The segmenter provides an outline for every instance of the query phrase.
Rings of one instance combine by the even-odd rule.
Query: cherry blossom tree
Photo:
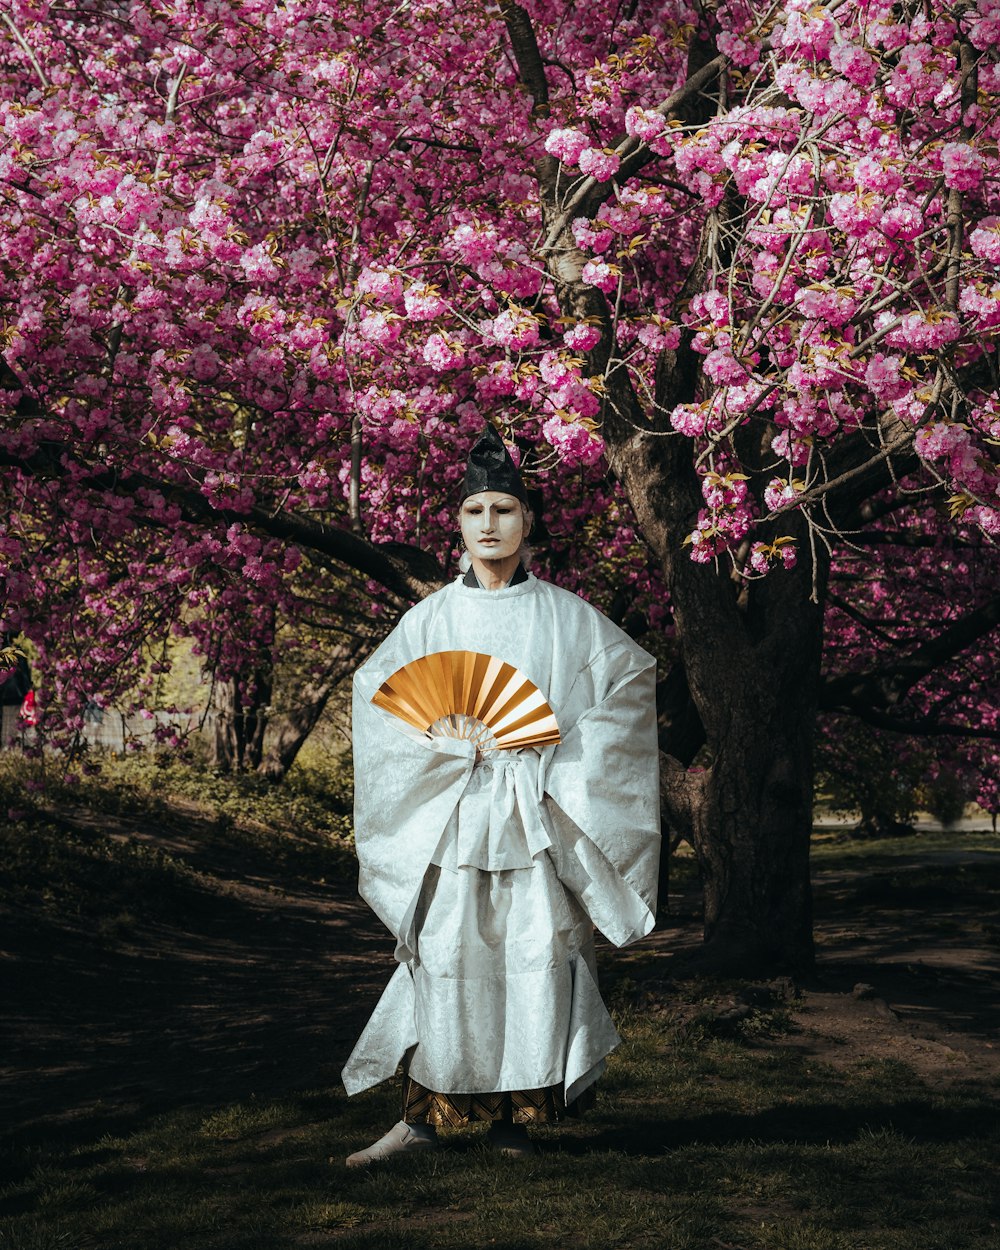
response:
[[[995,657],[989,632],[996,589],[995,552],[984,535],[939,519],[931,512],[899,511],[893,521],[853,536],[854,550],[841,550],[831,569],[820,703],[834,714],[821,716],[820,763],[826,782],[850,798],[867,790],[873,797],[863,821],[869,833],[883,830],[922,806],[937,814],[960,814],[962,803],[974,799],[988,812],[996,809],[998,712]]]
[[[994,541],[1000,529],[995,445],[1000,429],[995,340],[1000,318],[1000,200],[997,177],[1000,4],[870,0],[574,5],[558,0],[440,7],[408,0],[174,0],[156,7],[126,0],[11,0],[2,15],[0,284],[3,306],[0,444],[5,510],[0,526],[5,628],[23,628],[39,650],[41,719],[74,730],[89,699],[153,698],[170,630],[194,636],[232,711],[267,705],[275,648],[296,649],[320,692],[333,656],[358,655],[407,603],[444,584],[454,555],[454,487],[485,415],[517,446],[542,519],[536,550],[549,575],[598,601],[664,657],[661,709],[664,814],[695,846],[706,887],[706,951],[721,964],[806,964],[812,956],[808,859],[816,716],[863,718],[880,733],[926,732],[961,749],[986,790],[995,780],[996,718],[982,709],[995,684],[986,641],[1000,613]]]

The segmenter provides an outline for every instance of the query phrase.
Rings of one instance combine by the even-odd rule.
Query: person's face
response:
[[[470,555],[482,559],[502,559],[516,554],[520,547],[524,531],[524,520],[520,501],[516,497],[496,491],[485,491],[467,498],[461,506],[460,521],[463,540]]]

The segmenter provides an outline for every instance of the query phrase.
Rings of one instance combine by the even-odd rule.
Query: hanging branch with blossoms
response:
[[[624,132],[597,149],[585,126],[607,109],[607,96],[575,104],[584,124],[564,112],[544,141],[558,169],[537,167],[547,214],[549,265],[566,305],[589,313],[586,347],[606,389],[603,429],[611,462],[636,483],[629,492],[641,511],[658,473],[636,468],[637,432],[664,433],[664,418],[690,445],[702,501],[695,528],[682,540],[697,564],[728,562],[741,582],[795,566],[806,542],[815,599],[831,556],[834,580],[850,576],[853,537],[871,518],[870,498],[890,487],[881,515],[924,498],[933,509],[945,490],[951,516],[982,527],[986,545],[976,585],[932,613],[951,622],[899,687],[905,691],[996,628],[999,601],[991,549],[1000,525],[997,507],[995,321],[982,295],[996,286],[997,256],[988,243],[996,224],[997,169],[992,6],[960,6],[935,18],[877,5],[791,6],[783,12],[742,10],[744,26],[725,29],[737,6],[720,12],[713,45],[690,49],[685,80],[655,106],[624,109]],[[665,226],[669,202],[676,240],[691,221],[676,191],[699,195],[701,235],[684,282],[667,284],[640,266],[656,253],[647,219],[622,211],[650,201],[626,180],[659,167],[653,219]],[[974,698],[951,723],[926,703],[893,719],[876,708],[885,701],[871,679],[850,710],[904,732],[996,737],[996,724],[974,713]],[[837,652],[822,701],[833,708],[845,683],[860,688],[871,658],[864,646]],[[657,310],[636,337],[658,349],[655,366],[639,367],[621,316],[630,303]],[[692,494],[676,491],[671,525],[646,513],[643,530],[671,550],[690,511]],[[550,115],[550,102],[527,67],[536,53],[515,15],[507,23],[538,113]],[[951,541],[932,513],[924,544],[947,551]],[[894,672],[897,655],[876,662],[876,671]],[[922,572],[933,579],[937,557],[930,553]],[[883,587],[892,580],[885,570],[871,574]],[[685,476],[675,454],[672,477]]]
[[[685,5],[617,22],[537,6],[530,24],[560,68],[526,109],[498,50],[498,23],[469,8],[414,56],[422,16],[316,7],[178,5],[155,13],[22,4],[12,8],[4,176],[12,213],[7,256],[26,262],[6,319],[7,406],[27,419],[7,451],[27,465],[41,436],[122,451],[156,483],[195,488],[217,511],[243,516],[254,501],[333,516],[353,487],[353,523],[376,542],[415,533],[444,556],[451,520],[440,494],[488,405],[532,453],[538,485],[570,473],[595,490],[604,447],[602,413],[626,382],[633,417],[695,440],[704,507],[685,540],[695,561],[727,556],[745,577],[794,564],[799,545],[773,522],[802,510],[822,542],[834,528],[824,512],[840,442],[873,460],[917,452],[923,471],[948,483],[954,512],[995,531],[996,475],[989,453],[997,422],[989,343],[997,318],[993,14],[989,3],[898,15],[889,4],[723,6],[710,17],[699,57],[688,47],[699,16]],[[699,395],[661,410],[654,373],[680,346],[701,356]],[[607,298],[594,316],[559,308],[566,230],[582,258],[578,279]],[[549,158],[550,212],[526,195],[528,165]],[[232,562],[280,588],[288,571],[269,559],[248,565],[238,542]],[[741,473],[749,432],[763,440],[763,464]],[[577,74],[566,70],[603,39],[611,48]]]

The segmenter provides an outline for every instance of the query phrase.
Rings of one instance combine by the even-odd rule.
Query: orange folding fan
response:
[[[372,702],[428,735],[470,739],[483,751],[555,744],[561,741],[556,717],[539,689],[517,668],[490,655],[461,650],[435,652],[408,663],[391,675],[373,696]]]

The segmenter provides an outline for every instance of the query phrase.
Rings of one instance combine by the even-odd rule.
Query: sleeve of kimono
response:
[[[628,639],[605,648],[582,675],[592,690],[592,702],[580,712],[549,759],[544,778],[546,814],[555,835],[549,853],[564,884],[576,896],[598,929],[613,943],[622,947],[646,935],[654,926],[660,840],[659,817],[659,760],[655,704],[655,660]]]
[[[391,650],[381,655],[382,664],[367,663],[355,674],[352,719],[352,731],[355,767],[355,836],[359,865],[359,892],[398,940],[396,955],[403,962],[411,957],[406,944],[423,878],[470,778],[476,760],[472,742],[446,738],[430,739],[409,730],[400,720],[372,705],[370,700],[383,679],[406,660]]]

